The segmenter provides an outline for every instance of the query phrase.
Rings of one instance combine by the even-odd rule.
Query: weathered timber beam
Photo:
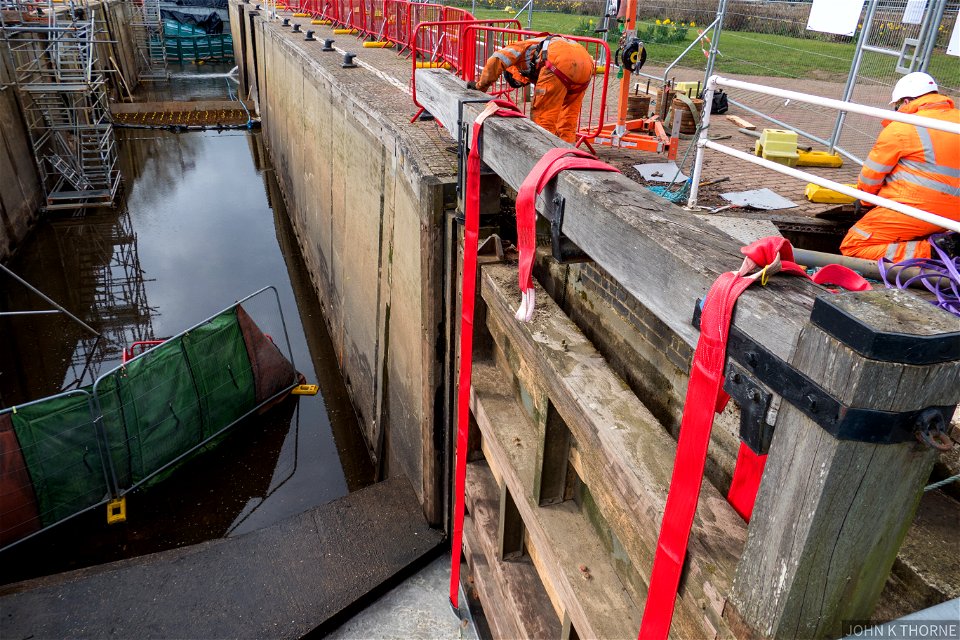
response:
[[[650,575],[676,447],[675,442],[570,320],[536,283],[539,309],[531,323],[518,323],[513,316],[514,301],[519,295],[515,267],[489,264],[481,270],[482,296],[487,305],[487,321],[496,342],[509,341],[509,350],[521,356],[524,365],[546,388],[552,405],[566,424],[576,443],[583,470],[582,478],[645,584]],[[675,631],[689,637],[713,637],[716,632],[726,636],[722,613],[746,536],[745,524],[711,483],[704,482],[690,540],[684,590],[676,605]]]
[[[639,612],[624,588],[593,528],[571,501],[548,507],[539,507],[532,495],[537,434],[535,429],[511,393],[509,381],[492,365],[479,362],[475,364],[471,394],[471,408],[483,435],[484,450],[492,472],[517,497],[515,502],[529,536],[529,552],[547,591],[556,596],[582,636],[592,638],[629,638],[635,635],[640,623]],[[579,566],[587,566],[592,577],[586,579]]]
[[[557,178],[557,192],[566,199],[563,232],[633,295],[693,347],[699,334],[690,324],[696,298],[703,296],[720,273],[737,268],[741,262],[740,243],[619,174],[587,171],[566,171]],[[797,278],[775,278],[762,292],[748,291],[738,304],[734,324],[782,358],[789,360],[818,288]],[[513,188],[518,189],[523,179],[547,150],[565,144],[528,120],[515,118],[489,118],[484,125],[482,160]],[[483,98],[481,92],[465,90],[463,83],[445,70],[417,70],[418,100],[455,135],[460,100]],[[472,122],[484,105],[463,104],[464,121]],[[537,208],[543,209],[542,197]]]
[[[731,598],[737,615],[765,636],[779,638],[815,638],[845,635],[841,622],[870,618],[915,512],[938,452],[914,441],[888,445],[835,439],[790,403],[782,403],[770,451]],[[908,365],[865,358],[812,323],[802,334],[793,366],[818,382],[833,396],[849,405],[893,412],[908,411],[937,406],[955,406],[960,398],[960,360],[921,365]],[[960,329],[959,321],[905,292],[873,291],[843,296],[841,304],[868,327],[919,339]],[[882,430],[884,417],[877,417],[872,426]]]

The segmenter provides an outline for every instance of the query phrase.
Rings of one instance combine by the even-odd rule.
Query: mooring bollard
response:
[[[358,66],[354,63],[354,59],[357,54],[348,52],[345,52],[341,66],[344,68],[354,68]]]
[[[299,24],[294,24],[292,29],[293,33],[297,33],[301,32],[301,29]]]
[[[308,30],[305,37],[305,41],[315,41],[316,39],[314,36],[314,31],[312,30]]]
[[[289,26],[290,24],[290,19],[288,18],[283,18],[282,22],[282,26],[285,27]]]
[[[325,52],[334,51],[333,45],[335,41],[334,39],[325,39],[323,46],[321,50]]]

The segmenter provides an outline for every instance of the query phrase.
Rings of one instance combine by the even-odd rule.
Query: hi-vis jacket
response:
[[[574,44],[568,40],[559,36],[546,35],[515,42],[495,52],[487,61],[477,83],[477,89],[486,92],[503,73],[508,83],[515,88],[532,83],[536,84],[541,68],[547,66],[561,81],[569,92],[582,91],[589,83],[576,81],[566,76],[563,55],[555,60],[548,55],[551,42],[561,42],[565,44]]]
[[[960,219],[960,137],[954,134],[898,122],[884,121],[884,128],[865,162],[858,179],[858,189],[952,219]],[[916,98],[899,110],[903,113],[910,113],[934,119],[956,122],[960,122],[960,113],[950,98],[936,92]]]
[[[858,189],[955,220],[960,219],[960,136],[928,128],[898,122],[884,121],[884,127],[859,174]],[[895,262],[913,258],[929,258],[932,252],[927,237],[945,230],[941,227],[910,217],[893,210],[878,206],[868,211],[849,231],[840,246],[841,254],[873,260],[886,258]],[[941,120],[960,122],[960,113],[950,98],[933,92],[917,98],[902,107],[899,111]]]

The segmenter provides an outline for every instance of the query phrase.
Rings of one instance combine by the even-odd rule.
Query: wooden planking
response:
[[[839,634],[841,620],[869,619],[915,512],[937,452],[913,443],[883,445],[835,440],[793,407],[785,404],[777,425],[742,562],[738,568],[732,600],[740,615],[761,632],[772,636],[825,637]],[[799,370],[815,377],[841,401],[893,412],[956,403],[960,389],[960,361],[921,367],[866,360],[812,325],[803,334],[796,364]],[[902,319],[897,326],[903,333],[923,334],[929,326],[913,327],[918,317]],[[890,319],[885,316],[876,319],[885,325]]]
[[[690,322],[696,298],[702,297],[719,274],[738,267],[742,259],[737,241],[617,173],[567,170],[557,178],[557,192],[566,198],[563,232],[588,253],[600,266],[690,345],[694,347],[698,334]],[[821,289],[798,278],[776,278],[766,287],[748,291],[739,300],[733,324],[786,361],[791,359],[803,321],[808,318],[814,294]],[[565,144],[524,118],[489,118],[484,125],[483,160],[515,190],[546,151]],[[417,70],[418,99],[451,131],[456,127],[458,99],[483,97],[479,92],[465,90],[462,82],[444,70]],[[473,120],[484,105],[464,104],[464,117]],[[543,197],[538,200],[538,210],[543,210]]]
[[[727,115],[726,119],[731,122],[735,125],[740,128],[746,129],[751,131],[756,129],[756,125],[738,116],[734,115]]]
[[[636,636],[641,614],[620,581],[597,535],[572,501],[549,507],[539,507],[532,497],[532,473],[535,462],[536,433],[523,411],[509,391],[510,384],[495,367],[478,361],[474,366],[471,407],[484,435],[484,447],[491,470],[518,498],[516,503],[528,533],[528,543],[545,588],[554,591],[582,637],[605,638],[624,638]],[[589,578],[578,568],[582,565],[589,568]]]
[[[487,608],[490,617],[511,616],[518,632],[517,638],[557,638],[560,632],[560,620],[554,610],[537,573],[529,559],[517,562],[501,562],[497,560],[494,536],[497,526],[497,495],[500,490],[486,462],[468,463],[466,482],[467,505],[475,544],[471,543],[473,553],[483,553],[497,582],[503,590],[503,600]]]
[[[482,296],[487,305],[488,325],[498,343],[506,339],[548,391],[552,401],[577,443],[576,452],[582,478],[640,574],[647,580],[651,569],[676,449],[675,442],[581,333],[540,288],[537,293],[538,307],[533,322],[526,324],[513,319],[513,307],[520,298],[513,267],[485,266],[482,275]],[[718,491],[705,480],[690,539],[685,592],[678,601],[674,629],[699,638],[724,632],[722,613],[746,536],[746,526]]]
[[[481,550],[480,537],[472,517],[464,516],[463,537],[464,556],[469,568],[473,584],[483,605],[489,612],[486,617],[494,640],[502,639],[507,640],[523,637],[516,624],[512,609],[506,596],[501,589],[504,584],[501,576],[497,574],[493,565],[497,560]]]

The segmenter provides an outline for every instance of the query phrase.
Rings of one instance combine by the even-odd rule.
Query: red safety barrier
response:
[[[611,58],[609,47],[605,41],[595,38],[562,34],[564,38],[581,44],[590,54],[598,71],[584,97],[578,127],[576,146],[589,142],[600,134],[605,117]],[[462,55],[463,79],[474,82],[480,75],[487,59],[496,51],[516,41],[546,35],[541,32],[483,26],[473,26],[465,29],[464,40],[469,47]],[[490,94],[506,97],[523,109],[528,116],[531,104],[530,88],[513,89],[502,76]]]
[[[408,40],[409,32],[406,19],[406,2],[398,0],[384,0],[384,9],[385,19],[382,39],[389,41],[401,46]]]
[[[408,50],[413,60],[411,83],[414,103],[419,109],[414,120],[424,111],[416,97],[416,64],[427,62],[447,66],[459,77],[468,81],[475,81],[487,60],[494,52],[516,41],[545,34],[520,29],[519,21],[512,19],[477,20],[466,10],[437,4],[410,2],[406,0],[293,0],[297,5],[296,11],[328,19],[340,27],[355,29],[361,36],[397,44],[400,54]],[[564,38],[579,43],[587,49],[600,73],[596,73],[584,97],[578,125],[576,145],[588,144],[601,133],[605,114],[611,58],[608,44],[600,39],[563,34]],[[529,114],[531,94],[528,88],[513,89],[501,77],[491,95],[507,97]]]
[[[356,29],[361,35],[368,35],[367,28],[366,1],[362,0],[350,0],[350,12],[346,27]]]
[[[419,64],[428,63],[440,65],[446,64],[458,77],[465,78],[465,65],[474,47],[469,39],[475,35],[474,28],[479,25],[492,27],[505,26],[521,27],[517,19],[504,19],[478,20],[470,18],[462,20],[418,23],[410,37],[412,66],[411,85],[413,102],[419,109],[410,122],[417,119],[425,108],[417,101],[416,80],[416,71]]]

